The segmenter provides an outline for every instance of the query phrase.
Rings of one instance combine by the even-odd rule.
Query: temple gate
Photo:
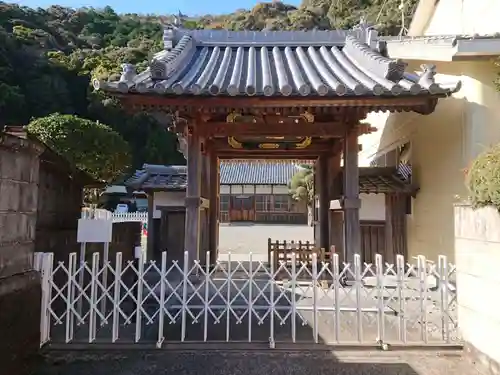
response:
[[[160,348],[167,338],[183,342],[192,333],[197,341],[268,340],[272,348],[279,341],[299,342],[303,334],[295,323],[311,324],[313,342],[338,343],[429,342],[428,323],[409,329],[409,310],[414,309],[419,323],[428,307],[405,305],[403,293],[409,293],[409,280],[418,280],[425,275],[440,275],[433,288],[448,290],[449,269],[446,261],[432,267],[419,257],[418,265],[408,268],[402,255],[395,255],[387,268],[381,256],[376,256],[371,265],[364,265],[361,255],[360,195],[360,170],[358,164],[358,136],[377,130],[362,121],[373,111],[413,111],[423,114],[432,113],[439,99],[452,94],[459,86],[441,86],[434,81],[435,68],[427,65],[421,75],[405,72],[406,63],[383,56],[384,46],[374,29],[362,24],[350,31],[314,31],[238,32],[219,30],[187,30],[171,25],[164,27],[164,50],[154,56],[148,69],[139,74],[131,64],[124,64],[121,79],[117,82],[94,81],[94,87],[117,97],[129,111],[149,111],[178,135],[180,147],[187,158],[187,178],[184,262],[174,262],[173,267],[181,276],[179,285],[170,280],[166,253],[158,263],[141,264],[134,271],[139,281],[128,289],[135,301],[135,341],[143,340],[143,316],[151,324],[158,319],[157,344]],[[292,252],[289,262],[253,265],[250,253],[248,265],[239,262],[220,265],[217,261],[219,194],[219,159],[316,159],[315,175],[319,206],[319,247],[327,249],[334,245],[339,251],[329,260],[321,260],[313,253],[311,263],[300,262]],[[450,302],[447,298],[442,305],[442,333],[435,342],[453,344],[454,321],[447,312]],[[423,296],[431,292],[417,282],[411,292]],[[169,321],[174,325],[181,322],[179,335],[164,330]],[[113,325],[113,340],[117,340],[121,316],[119,311]],[[201,332],[191,332],[188,323],[199,324],[203,316],[204,322]],[[355,293],[353,304],[342,304],[340,298]],[[150,300],[157,306],[154,314],[142,305]],[[226,321],[226,330],[216,331],[212,324]],[[290,325],[290,339],[277,328]],[[232,325],[244,323],[249,328],[240,332]],[[160,281],[148,282],[148,273],[155,273]],[[323,320],[324,314],[334,314],[334,323]],[[371,319],[371,328],[363,330],[364,318]],[[392,300],[383,299],[389,292],[400,296]],[[398,246],[388,231],[390,248]],[[394,280],[394,291],[390,292],[387,280]],[[393,324],[395,328],[390,334],[387,327]],[[404,305],[404,312],[393,313]]]

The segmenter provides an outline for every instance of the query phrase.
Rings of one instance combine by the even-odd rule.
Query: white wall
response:
[[[163,191],[161,192],[155,192],[153,198],[153,203],[154,209],[153,214],[153,218],[161,218],[161,213],[157,206],[185,206],[185,192],[167,192]]]
[[[256,194],[288,194],[289,191],[287,185],[238,185],[220,185],[220,194],[249,194],[247,195]]]
[[[431,20],[424,29],[424,35],[472,35],[476,34],[483,35],[491,35],[500,31],[500,24],[497,17],[500,13],[500,1],[496,0],[439,0]]]
[[[360,214],[360,220],[385,220],[385,194],[360,194],[361,203]]]
[[[458,308],[459,327],[467,348],[472,346],[475,359],[489,367],[492,360],[498,364],[500,360],[500,347],[497,342],[500,336],[500,300],[497,293],[500,288],[500,274],[497,269],[500,262],[500,216],[497,210],[489,207],[475,210],[467,206],[455,206],[455,258],[457,270]]]

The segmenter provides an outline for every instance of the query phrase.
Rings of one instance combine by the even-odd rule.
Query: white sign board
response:
[[[112,242],[112,228],[113,224],[112,220],[100,219],[78,219],[77,243],[108,243]]]

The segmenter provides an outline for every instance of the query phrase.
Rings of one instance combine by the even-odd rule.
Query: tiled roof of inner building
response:
[[[187,185],[187,166],[169,166],[144,164],[142,169],[136,171],[124,184],[135,189],[155,189],[178,190],[185,190]]]
[[[220,185],[287,185],[292,177],[300,168],[299,164],[294,162],[267,162],[245,161],[221,161],[220,166]],[[138,170],[126,181],[124,185],[137,189],[160,189],[185,191],[187,184],[187,166],[169,166],[144,164],[142,169]],[[359,179],[360,193],[386,193],[395,192],[413,194],[417,189],[409,183],[396,167],[359,167]]]
[[[399,60],[389,59],[378,52],[379,39],[375,30],[365,27],[349,31],[253,31],[235,32],[220,30],[188,30],[166,27],[164,33],[164,50],[155,55],[147,69],[138,74],[132,64],[123,64],[123,72],[120,80],[116,82],[94,81],[94,88],[110,92],[125,93],[132,92],[173,96],[181,95],[230,96],[362,96],[438,94],[451,94],[460,88],[459,82],[443,86],[434,82],[435,71],[431,67],[421,75],[405,72],[406,64]]]
[[[404,169],[406,173],[402,173],[400,169],[396,167],[359,167],[359,189],[360,193],[371,194],[394,193],[399,193],[414,194],[418,189],[408,181],[407,176],[408,169]]]
[[[293,163],[275,162],[277,163],[268,162],[264,163],[258,162],[221,162],[220,167],[220,184],[228,185],[235,184],[246,184],[251,185],[255,184],[270,185],[287,185],[294,174],[298,171],[299,167],[297,164]]]

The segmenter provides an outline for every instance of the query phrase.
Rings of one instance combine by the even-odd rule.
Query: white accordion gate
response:
[[[316,258],[307,263],[298,262],[292,252],[290,261],[273,268],[273,262],[254,262],[250,253],[246,262],[219,262],[213,267],[190,261],[186,252],[183,263],[169,261],[165,252],[159,262],[123,261],[121,252],[111,261],[103,263],[99,253],[93,253],[91,262],[78,264],[76,253],[70,254],[67,262],[55,263],[52,253],[36,253],[35,265],[42,275],[41,344],[94,344],[151,343],[160,348],[167,342],[183,343],[228,342],[266,343],[272,348],[283,343],[301,343],[344,345],[460,345],[456,321],[456,290],[454,281],[455,269],[442,255],[436,265],[419,256],[415,264],[408,264],[402,256],[398,256],[396,264],[385,264],[381,256],[376,256],[376,264],[362,264],[359,255],[355,256],[353,264],[339,264],[338,255],[334,255],[331,262],[318,262]]]

